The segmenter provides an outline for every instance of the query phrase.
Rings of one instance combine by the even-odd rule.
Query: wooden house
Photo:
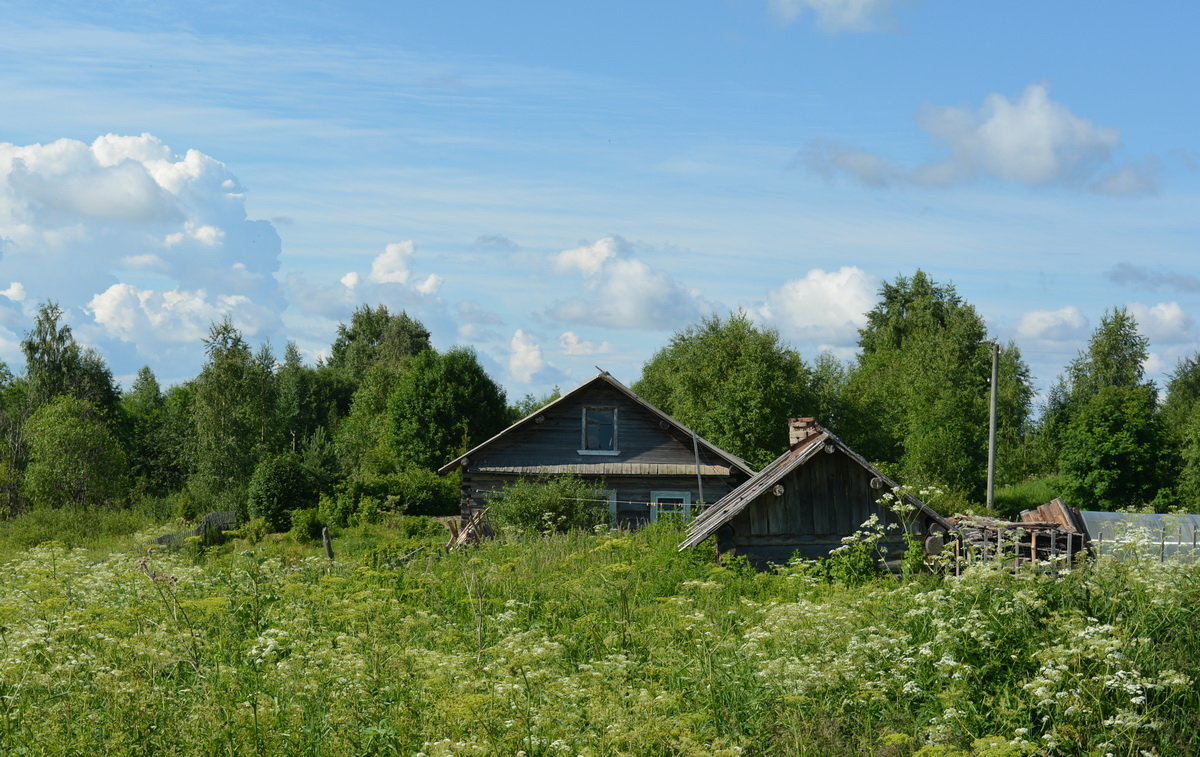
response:
[[[461,505],[464,518],[485,506],[490,494],[519,479],[566,475],[602,482],[612,524],[634,526],[655,520],[665,513],[679,513],[689,518],[697,505],[722,499],[755,473],[747,462],[711,444],[631,391],[605,371],[526,417],[438,470],[441,475],[460,468],[463,476]]]
[[[884,493],[894,490],[897,484],[809,417],[789,420],[790,449],[738,488],[710,506],[693,523],[679,549],[693,548],[715,534],[718,552],[745,556],[759,568],[771,563],[785,564],[795,553],[807,559],[826,555],[874,514],[885,524],[900,524],[897,516],[878,503]],[[925,537],[954,529],[948,521],[912,496],[905,499],[915,507],[910,528],[919,536]],[[892,558],[905,548],[900,530],[893,530],[885,543]]]

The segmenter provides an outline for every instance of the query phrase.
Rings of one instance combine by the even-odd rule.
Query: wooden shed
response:
[[[718,551],[725,554],[744,555],[757,567],[786,563],[795,553],[808,559],[826,555],[874,514],[885,524],[900,523],[895,515],[878,503],[883,494],[897,488],[897,484],[809,417],[789,420],[790,449],[737,489],[706,509],[693,523],[679,549],[693,548],[715,534]],[[951,523],[914,497],[906,496],[906,500],[915,506],[913,529],[919,537],[952,530]],[[886,542],[891,557],[904,549],[902,534],[895,530]]]
[[[521,478],[569,475],[603,482],[612,524],[634,527],[671,512],[690,517],[698,505],[723,498],[755,473],[746,461],[713,445],[649,403],[607,373],[603,372],[440,468],[440,475],[460,468],[463,474],[461,508],[464,519],[486,505],[489,494]]]

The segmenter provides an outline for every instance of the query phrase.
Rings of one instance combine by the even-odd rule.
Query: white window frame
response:
[[[581,431],[580,444],[577,453],[581,455],[592,455],[615,456],[620,454],[618,433],[619,425],[619,408],[615,406],[599,405],[592,405],[581,408]],[[587,449],[587,410],[611,410],[613,415],[613,450]]]
[[[683,500],[681,514],[684,520],[690,520],[692,511],[692,495],[690,491],[655,490],[651,491],[650,514],[650,521],[654,522],[659,519],[662,509],[658,503],[658,500],[667,498]],[[672,507],[676,506],[672,502]]]

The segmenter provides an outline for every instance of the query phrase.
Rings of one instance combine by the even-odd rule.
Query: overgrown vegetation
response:
[[[5,695],[0,741],[8,753],[518,754],[876,754],[880,755],[1185,754],[1200,750],[1200,627],[1192,621],[1200,569],[1195,562],[1102,561],[1056,575],[978,567],[957,578],[855,578],[855,586],[816,577],[804,563],[758,574],[735,562],[720,566],[706,549],[677,553],[678,525],[663,522],[636,533],[583,531],[506,539],[448,554],[434,546],[446,538],[411,516],[396,516],[338,531],[338,560],[330,564],[318,549],[276,534],[186,553],[120,553],[99,561],[54,544],[19,552],[0,568],[0,683]]]

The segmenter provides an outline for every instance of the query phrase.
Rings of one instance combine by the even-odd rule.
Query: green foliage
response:
[[[1169,472],[1161,448],[1164,438],[1161,420],[1157,415],[1153,387],[1142,385],[1103,386],[1073,410],[1071,420],[1064,433],[1061,466],[1064,487],[1068,503],[1083,509],[1113,510],[1144,505],[1155,499]]]
[[[106,558],[110,553],[129,549],[135,541],[135,535],[159,527],[163,521],[161,514],[151,508],[136,507],[120,509],[106,509],[69,507],[32,509],[7,519],[0,530],[0,562],[7,562],[28,548],[51,542],[68,549],[82,549],[96,559]]]
[[[455,348],[441,354],[428,349],[415,357],[399,380],[387,406],[388,422],[399,468],[418,467],[435,469],[448,462],[462,452],[490,438],[509,424],[504,391],[486,374],[472,349]]]
[[[227,319],[212,326],[209,337],[205,341],[208,361],[194,382],[190,406],[192,426],[189,438],[190,454],[196,485],[214,493],[232,492],[235,496],[244,491],[259,459],[271,448],[274,434],[274,392],[272,370],[274,361],[267,350],[254,357],[239,331]]]
[[[321,518],[317,508],[304,508],[291,511],[289,536],[300,543],[320,543],[322,539],[322,531],[327,525]]]
[[[63,311],[55,302],[46,302],[39,307],[33,327],[21,344],[26,360],[26,372],[28,384],[28,398],[32,408],[36,409],[61,396],[70,396],[90,403],[107,421],[115,419],[119,396],[110,371],[99,354],[89,348],[81,348],[75,340],[70,326],[62,322]]]
[[[348,478],[339,484],[334,491],[321,496],[319,506],[323,517],[328,523],[343,526],[349,525],[356,519],[364,516],[375,518],[385,512],[419,515],[456,515],[459,511],[459,490],[461,475],[456,472],[443,477],[423,469],[412,468],[392,474]]]
[[[252,518],[263,517],[274,531],[286,531],[289,527],[291,511],[302,508],[311,503],[314,498],[311,483],[299,457],[291,452],[266,458],[256,467],[248,487],[247,506],[248,513]]]
[[[995,515],[1015,520],[1021,511],[1035,508],[1063,495],[1062,479],[1057,473],[1035,477],[997,488],[994,499]]]
[[[409,359],[430,348],[429,332],[421,323],[403,312],[393,315],[384,304],[372,308],[364,304],[354,311],[349,325],[340,324],[328,363],[331,369],[345,376],[356,387],[363,379],[368,370],[374,366],[382,366],[396,372],[403,368]]]
[[[161,495],[178,488],[183,484],[185,471],[182,456],[183,441],[179,422],[175,422],[156,378],[149,367],[143,367],[139,372],[129,392],[122,397],[121,406],[129,433],[125,445],[129,453],[130,470],[136,492],[154,495]]]
[[[525,395],[514,404],[508,407],[509,422],[514,423],[534,413],[546,405],[560,398],[561,394],[559,387],[555,386],[552,391],[539,397],[531,393]]]
[[[985,483],[991,348],[984,323],[972,306],[961,299],[952,285],[940,285],[919,270],[912,278],[901,277],[882,286],[879,303],[867,315],[867,324],[860,332],[861,357],[849,380],[845,396],[848,407],[844,438],[868,459],[898,462],[905,481],[936,481],[981,500]],[[1011,449],[1019,446],[1026,425],[1032,393],[1027,370],[1014,344],[1001,349],[997,436]]]
[[[398,368],[377,364],[367,370],[353,395],[348,416],[338,425],[334,444],[343,470],[361,475],[375,475],[390,472],[397,468],[397,456],[389,431],[387,406],[400,375]]]
[[[29,463],[25,473],[24,489],[26,497],[37,507],[93,507],[114,505],[126,493],[127,460],[116,439],[95,407],[86,401],[61,395],[41,407],[27,421],[24,436],[29,449]]]
[[[446,552],[433,546],[445,537],[387,521],[339,535],[337,562],[317,558],[321,548],[271,536],[206,550],[199,565],[184,556],[119,552],[103,559],[50,545],[14,555],[2,568],[0,616],[9,661],[0,670],[9,716],[3,721],[5,751],[16,753],[222,753],[241,749],[263,754],[306,754],[317,742],[329,754],[652,754],[657,755],[910,754],[1193,754],[1200,750],[1194,715],[1200,708],[1200,628],[1193,622],[1200,567],[1190,561],[1117,563],[1105,557],[1056,576],[983,566],[937,581],[869,580],[856,587],[826,585],[794,567],[764,574],[722,567],[697,551],[676,552],[681,530],[660,524],[636,533],[568,534],[496,540],[475,549]]]
[[[655,354],[644,366],[642,377],[632,387],[640,396],[685,424],[712,443],[748,460],[751,464],[762,467],[787,449],[787,418],[812,414],[818,407],[812,387],[812,375],[796,351],[784,344],[774,330],[759,328],[743,310],[724,319],[714,315],[674,335],[668,346]]]
[[[608,523],[609,512],[602,481],[586,480],[570,476],[555,476],[542,479],[521,479],[506,486],[489,497],[489,514],[499,525],[521,531],[546,532],[562,532],[574,529],[589,529]]]
[[[1085,349],[1072,361],[1051,391],[1037,433],[1037,448],[1041,466],[1046,471],[1063,470],[1068,455],[1078,456],[1087,453],[1067,449],[1068,442],[1066,438],[1075,418],[1086,406],[1093,405],[1091,412],[1095,413],[1094,398],[1105,389],[1142,387],[1146,391],[1155,392],[1153,385],[1144,381],[1143,365],[1148,355],[1148,340],[1138,332],[1136,322],[1125,308],[1117,308],[1106,312]]]

